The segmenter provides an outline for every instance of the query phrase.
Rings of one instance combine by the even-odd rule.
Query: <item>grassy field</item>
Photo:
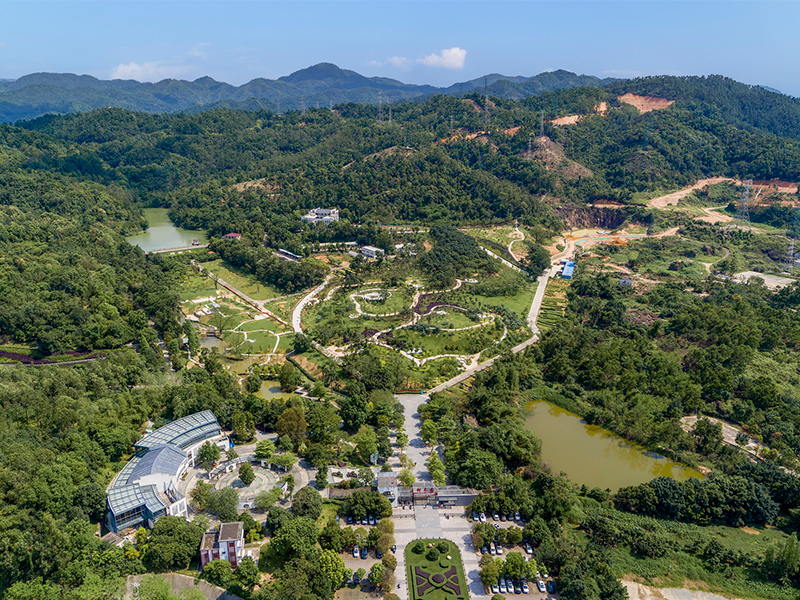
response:
[[[215,296],[218,288],[210,278],[192,269],[178,288],[178,294],[182,302],[190,301],[197,298]]]
[[[440,307],[421,319],[421,322],[426,323],[432,326],[438,326],[442,328],[455,329],[474,326],[484,321],[474,321],[467,315],[465,311],[447,307]],[[437,314],[443,312],[446,314]]]
[[[268,300],[283,295],[283,293],[273,287],[259,282],[254,276],[239,269],[220,259],[204,263],[204,269],[208,272],[212,272],[220,278],[224,280],[254,300]],[[213,278],[209,278],[213,287]]]
[[[364,286],[364,289],[358,291],[359,294],[366,294],[375,291],[382,293],[388,293],[389,297],[384,300],[372,301],[359,296],[355,298],[358,302],[365,313],[378,314],[382,315],[395,313],[410,309],[413,293],[406,289],[388,288],[380,288],[376,290],[375,286]]]

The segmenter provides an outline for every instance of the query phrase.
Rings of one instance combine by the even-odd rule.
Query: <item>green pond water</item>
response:
[[[526,405],[530,412],[526,418],[526,428],[542,440],[542,459],[556,473],[564,471],[574,483],[615,491],[622,487],[640,484],[660,476],[667,476],[681,481],[692,477],[703,478],[702,474],[695,470],[675,462],[628,441],[602,427],[586,424],[576,415],[548,402],[540,401]]]
[[[143,233],[125,238],[129,243],[139,246],[143,251],[148,252],[156,250],[165,250],[190,246],[195,238],[201,243],[207,243],[207,237],[204,232],[184,229],[175,226],[168,217],[168,209],[158,208],[146,208],[144,212],[150,227]]]

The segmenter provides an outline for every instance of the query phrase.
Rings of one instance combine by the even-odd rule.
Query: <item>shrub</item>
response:
[[[439,552],[435,547],[431,547],[427,552],[425,556],[429,561],[434,562],[432,561],[437,561],[439,557]]]
[[[411,550],[416,554],[422,554],[425,550],[425,546],[423,542],[421,541],[417,541],[412,545]]]
[[[437,548],[440,554],[445,554],[450,550],[450,546],[448,542],[444,540],[442,540],[437,544]]]

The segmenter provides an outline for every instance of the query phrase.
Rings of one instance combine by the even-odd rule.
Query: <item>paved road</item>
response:
[[[319,293],[333,279],[334,275],[330,273],[323,282],[323,283],[313,289],[301,299],[299,303],[295,307],[292,313],[291,320],[291,325],[295,333],[301,333],[302,329],[301,318],[303,310]]]
[[[183,247],[164,249],[152,250],[147,252],[146,254],[162,253],[173,252],[179,252],[201,248],[206,248],[210,244],[206,243],[204,244],[200,244]]]
[[[522,273],[527,275],[527,272],[513,264],[512,263],[486,248],[481,246],[487,254],[500,261],[507,266],[518,272]]]

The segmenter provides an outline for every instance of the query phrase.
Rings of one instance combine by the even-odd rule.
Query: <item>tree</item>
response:
[[[287,557],[298,557],[307,556],[312,550],[316,544],[319,531],[314,521],[306,517],[299,517],[289,521],[283,525],[273,537],[271,544],[272,549],[280,556]]]
[[[409,443],[409,439],[406,433],[401,431],[397,434],[396,438],[396,442],[399,448],[402,453]]]
[[[486,587],[490,587],[496,584],[499,578],[500,572],[500,561],[497,560],[489,554],[484,554],[479,561],[480,569],[480,577],[482,582]]]
[[[291,498],[296,484],[295,477],[291,474],[289,474],[282,478],[281,482],[286,484],[286,493],[287,497]]]
[[[269,508],[266,523],[267,529],[274,535],[287,523],[291,520],[292,516],[290,512],[283,508],[277,506],[273,506]]]
[[[376,562],[371,566],[369,578],[371,582],[375,585],[379,585],[383,578],[386,569],[384,565]]]
[[[317,470],[315,478],[315,484],[318,489],[321,490],[325,489],[327,487],[328,469],[327,465],[321,465]]]
[[[257,442],[255,451],[255,455],[259,460],[263,460],[268,461],[272,458],[275,453],[275,444],[270,440],[262,440]]]
[[[240,499],[239,494],[235,489],[229,487],[216,491],[210,493],[207,506],[210,511],[218,515],[221,521],[226,522],[232,522],[237,520],[237,508]]]
[[[221,451],[218,446],[207,441],[199,448],[197,455],[197,460],[202,464],[213,464],[217,462],[221,455]]]
[[[214,485],[200,481],[198,481],[194,489],[189,494],[191,502],[199,510],[205,510],[208,506],[210,495],[214,489]]]
[[[331,589],[335,590],[341,587],[344,580],[345,564],[343,559],[339,553],[329,549],[322,551],[317,562],[320,571],[324,574],[330,585]]]
[[[397,560],[394,554],[390,553],[385,553],[381,560],[382,563],[388,570],[393,571],[397,568]]]
[[[536,569],[536,565],[535,561],[526,562],[524,556],[518,552],[511,552],[506,556],[505,565],[505,573],[513,579],[518,580],[523,577],[530,578],[535,574]]]
[[[416,480],[414,473],[409,469],[403,469],[398,476],[398,479],[401,484],[406,487],[412,487]]]
[[[230,564],[228,560],[223,559],[213,560],[206,564],[200,576],[213,585],[223,588],[227,587],[233,578]]]
[[[239,563],[236,572],[236,579],[244,588],[252,590],[260,581],[261,575],[258,566],[252,558],[246,555]]]
[[[359,456],[365,463],[369,463],[372,455],[378,452],[377,437],[373,429],[367,426],[362,426],[356,434],[351,438],[356,444],[356,448]]]
[[[240,464],[238,471],[239,477],[242,482],[245,486],[249,486],[255,479],[254,471],[252,465],[248,462],[244,462]]]
[[[237,410],[233,414],[231,420],[234,438],[241,442],[250,442],[253,438],[256,430],[255,425],[255,421],[253,415],[246,411]]]
[[[322,512],[322,498],[319,492],[314,488],[309,486],[305,486],[298,491],[295,495],[292,504],[292,511],[295,517],[307,517],[315,521],[318,519]]]
[[[375,480],[375,475],[372,469],[368,467],[361,467],[358,472],[358,479],[362,486],[369,487],[372,485]]]
[[[420,434],[423,440],[427,444],[432,445],[436,442],[437,438],[437,433],[436,424],[430,419],[425,419],[422,424]]]
[[[291,438],[295,446],[299,445],[301,441],[305,438],[307,430],[307,424],[302,410],[296,407],[290,407],[283,412],[278,419],[276,426],[276,430],[280,436],[287,435]]]
[[[291,470],[298,461],[298,457],[294,453],[290,452],[286,452],[276,455],[272,459],[272,463],[286,471]]]
[[[286,392],[294,392],[300,382],[299,376],[295,368],[291,363],[286,361],[280,371],[279,380],[281,389]]]
[[[226,460],[229,461],[235,460],[239,456],[237,451],[232,448],[226,451]]]
[[[379,536],[375,544],[375,546],[381,553],[386,554],[395,543],[395,539],[392,535],[384,533],[385,534],[380,534],[380,530],[374,527],[373,531],[379,531]]]
[[[435,450],[431,455],[427,462],[427,466],[434,482],[438,486],[442,486],[446,483],[446,479],[444,471],[444,466],[438,454]]]
[[[343,531],[338,522],[334,519],[331,519],[326,525],[321,532],[318,540],[322,548],[332,550],[338,553],[342,551],[343,545]]]
[[[281,490],[278,488],[274,488],[268,491],[262,491],[257,494],[254,500],[254,506],[257,510],[264,511],[268,510],[273,504],[279,500],[282,494]]]

